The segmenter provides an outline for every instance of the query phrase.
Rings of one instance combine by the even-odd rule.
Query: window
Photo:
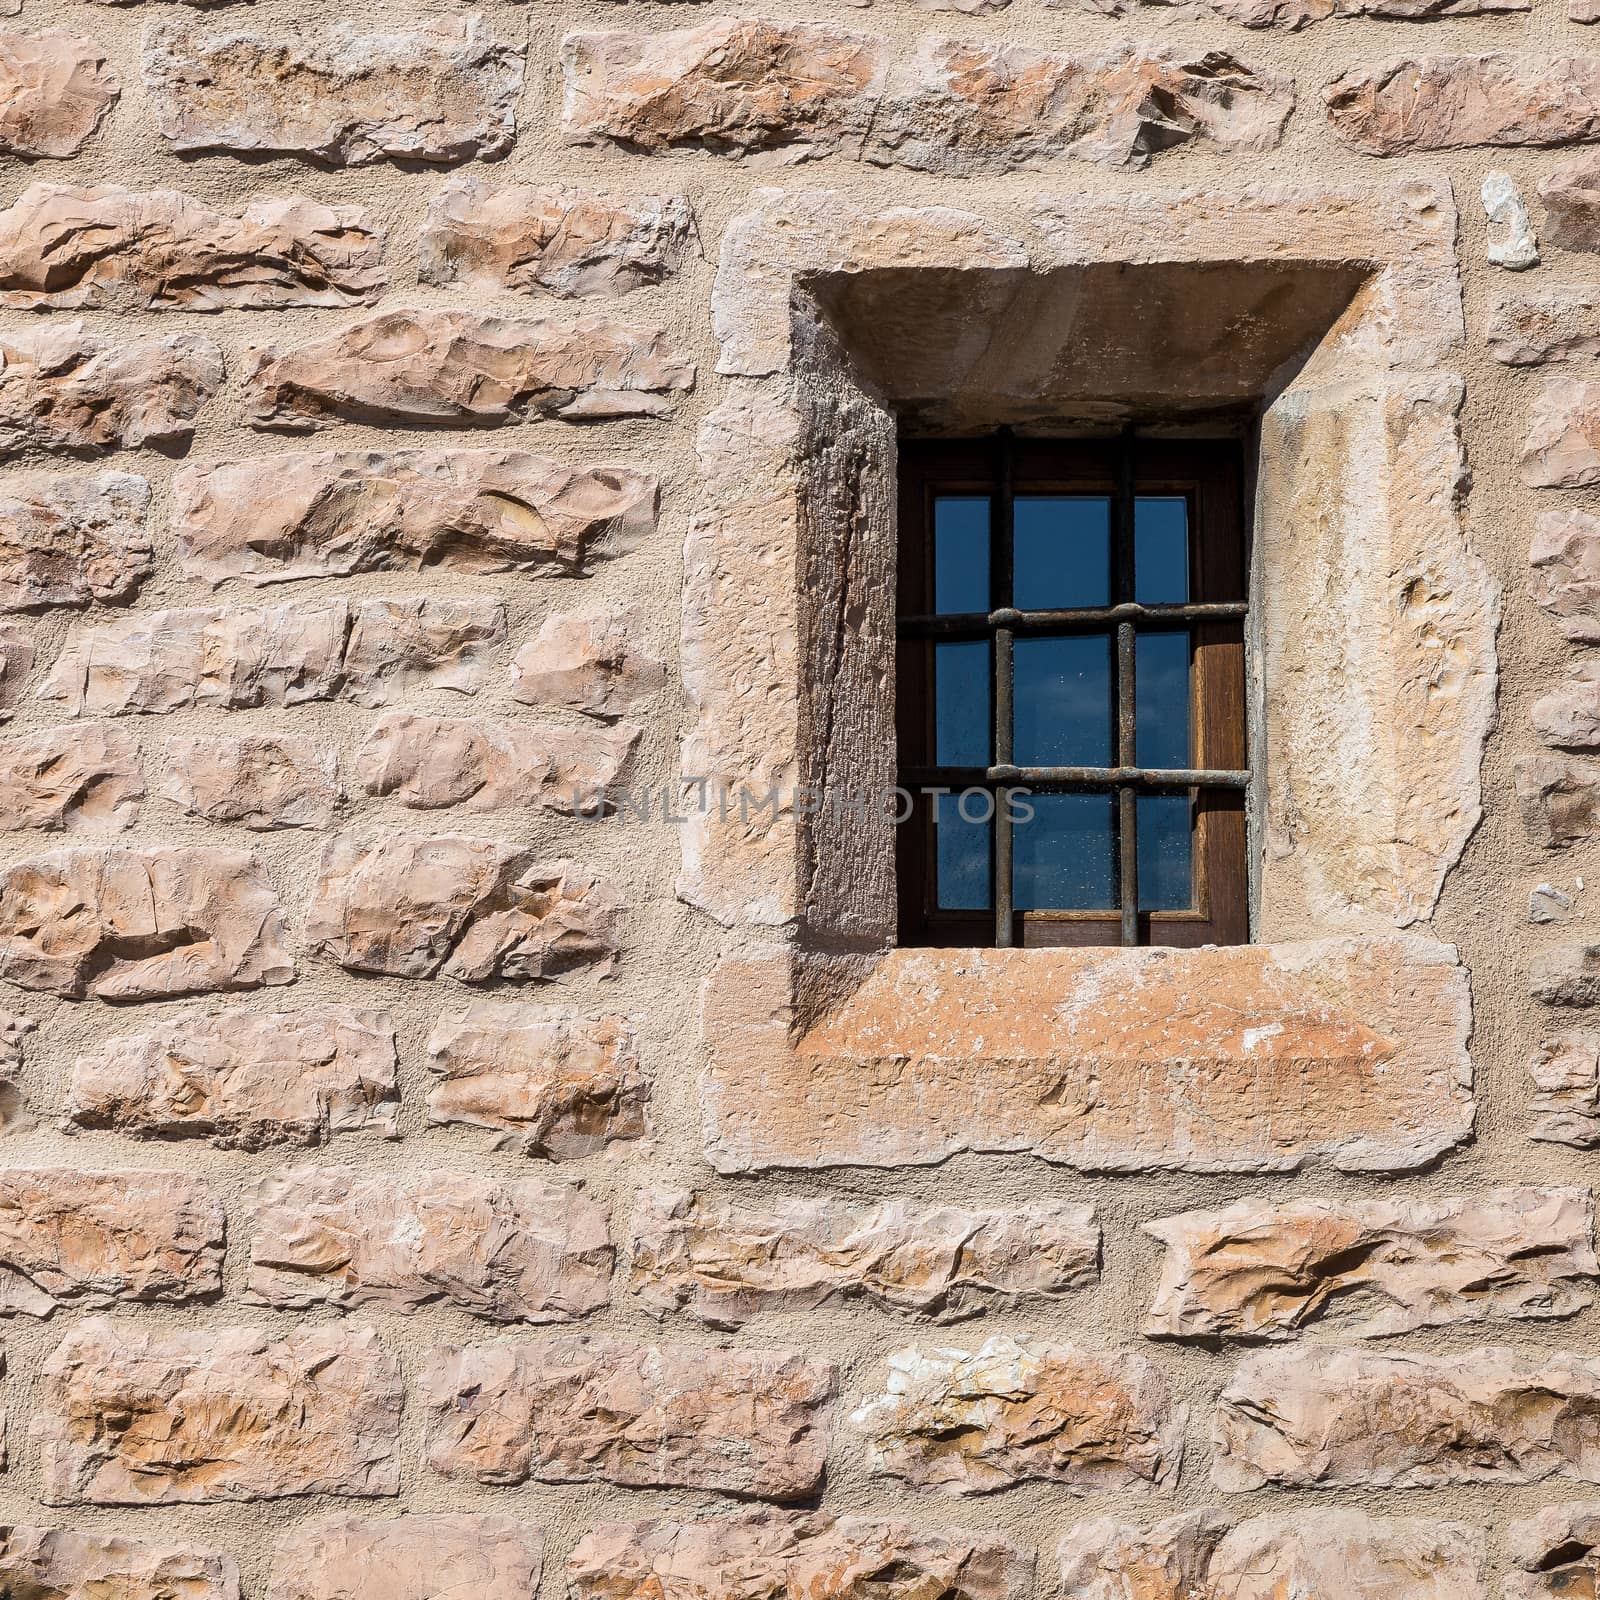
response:
[[[901,785],[914,799],[896,839],[902,945],[1239,944],[1249,937],[1244,788],[1248,785],[1243,645],[1246,594],[1240,448],[1236,441],[1016,439],[1005,433],[983,441],[901,441],[897,723]]]

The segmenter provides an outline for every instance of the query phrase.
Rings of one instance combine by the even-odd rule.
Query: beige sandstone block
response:
[[[324,829],[331,827],[342,799],[336,753],[308,736],[290,735],[176,736],[167,740],[162,750],[160,794],[188,814],[213,822],[238,823],[257,831],[297,827]]]
[[[350,629],[342,663],[344,697],[366,707],[384,706],[406,689],[424,687],[466,694],[476,692],[487,679],[486,655],[504,642],[506,631],[505,609],[500,602],[484,598],[456,600],[410,595],[393,598],[367,599],[352,603]]]
[[[93,1318],[78,1324],[44,1362],[40,1372],[32,1431],[39,1448],[44,1504],[151,1505],[269,1499],[307,1494],[394,1495],[399,1489],[398,1434],[403,1397],[399,1364],[369,1329],[301,1328],[276,1341],[258,1329],[238,1327],[165,1335]]]
[[[1315,1325],[1372,1338],[1426,1327],[1572,1315],[1595,1300],[1594,1206],[1587,1189],[1531,1188],[1492,1189],[1477,1197],[1349,1201],[1244,1199],[1219,1210],[1187,1212],[1145,1224],[1144,1231],[1164,1243],[1167,1252],[1144,1332],[1147,1337],[1202,1340],[1287,1340]]]
[[[631,1288],[658,1315],[685,1308],[712,1327],[735,1328],[764,1311],[809,1311],[832,1302],[858,1300],[920,1320],[953,1321],[1005,1305],[1061,1298],[1099,1276],[1100,1229],[1092,1206],[1048,1201],[1028,1205],[980,1207],[893,1200],[874,1205],[833,1198],[798,1197],[744,1205],[707,1192],[642,1190],[632,1224]]]
[[[16,986],[69,998],[132,1001],[290,983],[296,974],[285,914],[259,862],[248,852],[226,848],[168,846],[137,850],[102,847],[63,849],[14,864],[0,875],[0,977]]]
[[[546,618],[535,636],[521,647],[512,664],[511,696],[526,704],[570,709],[593,717],[612,718],[643,713],[666,685],[666,666],[644,646],[644,614],[634,605],[600,615],[556,613]]]
[[[881,97],[888,64],[885,40],[824,22],[721,18],[696,27],[658,32],[617,31],[568,34],[561,47],[565,86],[562,127],[569,144],[617,143],[627,149],[656,155],[686,145],[734,155],[781,149],[788,161],[840,152],[858,155]]]
[[[457,835],[419,836],[390,833],[363,840],[349,833],[336,836],[326,847],[306,923],[307,947],[349,970],[415,978],[443,975],[465,982],[485,982],[492,978],[538,980],[591,964],[607,976],[615,966],[624,907],[612,883],[571,862],[541,862],[534,851],[505,842]]]
[[[1463,1523],[1430,1518],[1373,1517],[1357,1510],[1296,1510],[1292,1515],[1266,1515],[1232,1523],[1223,1511],[1206,1510],[1170,1517],[1144,1530],[1108,1517],[1078,1524],[1063,1535],[1058,1551],[1061,1600],[1291,1600],[1487,1600],[1485,1539],[1481,1530]]]
[[[324,1145],[335,1134],[362,1132],[395,1138],[398,1101],[394,1031],[387,1013],[328,1004],[294,1012],[273,1013],[233,1010],[170,1019],[140,1031],[114,1036],[74,1062],[66,1109],[71,1120],[84,1127],[110,1128],[134,1137],[206,1138],[220,1147],[253,1150],[281,1144]]]
[[[677,354],[662,330],[591,314],[571,322],[542,318],[514,319],[468,310],[398,309],[382,311],[337,331],[290,346],[252,346],[244,366],[249,421],[254,427],[305,431],[336,420],[477,422],[554,417],[570,419],[673,415],[681,396],[694,387],[694,364]]]
[[[7,721],[13,713],[24,692],[34,661],[34,644],[31,630],[18,622],[0,616],[0,723]]]
[[[849,1420],[867,1440],[868,1465],[873,1472],[952,1495],[987,1493],[1033,1479],[1058,1483],[1074,1495],[1177,1483],[1188,1409],[1175,1401],[1163,1371],[1142,1354],[1089,1352],[1074,1345],[1039,1343],[994,1335],[975,1350],[908,1347],[889,1354],[885,1391],[859,1408]]]
[[[276,1542],[267,1600],[448,1600],[454,1596],[475,1600],[536,1600],[543,1560],[543,1533],[537,1525],[500,1515],[450,1512],[378,1518],[344,1514],[299,1527]]]
[[[1535,954],[1529,964],[1530,992],[1533,998],[1552,1005],[1584,1007],[1600,1004],[1600,944],[1573,942],[1548,948]]]
[[[85,187],[33,184],[0,217],[0,305],[17,308],[168,309],[211,311],[224,309],[346,306],[374,301],[386,282],[383,233],[365,211],[353,206],[330,207],[299,196],[254,200],[238,215],[219,213],[188,194],[172,190],[136,191],[112,185]]]
[[[1180,8],[1202,16],[1211,14],[1253,29],[1278,28],[1293,32],[1323,20],[1363,17],[1402,20],[1423,20],[1439,17],[1525,11],[1531,9],[1531,0],[1197,0],[1196,4]],[[1081,9],[1113,16],[1137,14],[1143,6],[1167,8],[1168,0],[1077,0]],[[1063,0],[1049,0],[1053,4],[1061,4]]]
[[[1570,667],[1566,678],[1535,700],[1529,708],[1529,719],[1533,728],[1545,742],[1558,747],[1600,748],[1600,663],[1581,661]]]
[[[1526,1067],[1536,1090],[1528,1108],[1540,1118],[1527,1132],[1533,1140],[1566,1144],[1586,1149],[1600,1146],[1600,1034],[1578,1029],[1543,1038]]]
[[[377,720],[357,753],[354,771],[367,794],[393,797],[409,808],[426,810],[453,807],[470,812],[539,806],[564,815],[601,813],[642,731],[637,725],[579,729],[391,712]]]
[[[1568,250],[1590,252],[1600,250],[1600,157],[1593,153],[1583,153],[1559,163],[1539,182],[1538,191],[1545,208],[1543,235],[1546,242]]]
[[[119,96],[120,84],[104,50],[96,43],[60,29],[31,32],[9,28],[0,31],[0,152],[25,158],[74,156],[99,126]]]
[[[49,1597],[53,1600],[199,1600],[240,1600],[238,1567],[232,1557],[205,1546],[167,1540],[136,1539],[119,1533],[87,1532],[9,1524],[0,1529],[0,1586],[18,1597]]]
[[[436,1473],[488,1483],[603,1481],[626,1486],[677,1486],[780,1499],[809,1495],[820,1486],[838,1374],[831,1363],[811,1361],[792,1351],[691,1350],[685,1347],[640,1345],[614,1339],[567,1336],[535,1344],[466,1345],[437,1349],[418,1386],[428,1415],[427,1460]]]
[[[1600,294],[1586,286],[1562,286],[1524,295],[1505,296],[1496,304],[1484,337],[1490,355],[1510,366],[1531,366],[1600,354]]]
[[[1554,375],[1546,377],[1533,397],[1521,459],[1521,478],[1525,484],[1537,487],[1581,487],[1600,482],[1600,382]]]
[[[1308,1344],[1251,1356],[1239,1364],[1217,1402],[1213,1428],[1212,1482],[1224,1491],[1250,1491],[1269,1484],[1303,1488],[1353,1487],[1414,1488],[1469,1483],[1528,1484],[1555,1476],[1600,1482],[1600,1359],[1561,1352],[1524,1353],[1490,1346],[1448,1355],[1399,1355]]]
[[[104,725],[69,724],[0,738],[0,831],[33,830],[83,832],[126,829],[136,822],[145,792],[137,744],[128,734]]]
[[[1549,849],[1563,848],[1600,834],[1600,765],[1562,757],[1541,756],[1520,758],[1513,763],[1513,778],[1524,827],[1530,841]]]
[[[410,28],[371,33],[343,20],[316,34],[299,29],[275,36],[245,31],[200,33],[185,25],[158,23],[147,32],[143,54],[143,77],[160,134],[178,151],[282,152],[313,156],[339,166],[365,165],[385,158],[450,163],[507,151],[515,135],[517,102],[523,86],[524,47],[494,37],[479,14],[435,18]]]
[[[1600,139],[1600,57],[1486,53],[1401,56],[1347,71],[1324,87],[1323,98],[1332,129],[1341,140],[1362,152],[1382,156],[1483,146],[1550,146]]]
[[[531,1179],[504,1181],[459,1172],[423,1171],[398,1179],[339,1167],[288,1169],[257,1181],[253,1196],[247,1301],[292,1311],[331,1305],[343,1310],[372,1305],[406,1313],[437,1300],[499,1322],[557,1323],[578,1320],[607,1304],[614,1253],[609,1240],[609,1207],[589,1197],[580,1184]]]
[[[0,338],[0,455],[18,454],[32,447],[49,451],[100,452],[187,439],[193,433],[194,419],[223,385],[224,367],[221,351],[210,340],[186,333],[157,339],[115,338],[87,331],[80,320],[12,331]]]
[[[1520,1570],[1507,1572],[1502,1581],[1501,1600],[1582,1600],[1600,1590],[1600,1503],[1583,1502],[1543,1507],[1531,1517],[1511,1523],[1505,1538],[1509,1555]]]
[[[127,473],[109,471],[91,475],[29,477],[13,482],[0,497],[0,611],[18,611],[44,607],[119,603],[130,599],[153,568],[147,518],[151,492],[147,479]]]
[[[565,1565],[572,1600],[746,1600],[754,1593],[785,1600],[827,1596],[827,1600],[1028,1600],[1033,1592],[1033,1553],[999,1532],[925,1531],[902,1522],[761,1508],[698,1522],[649,1521],[604,1523],[580,1540]]]
[[[1564,508],[1541,512],[1535,520],[1536,530],[1529,557],[1531,571],[1526,591],[1551,617],[1566,638],[1579,643],[1600,643],[1600,518],[1576,509]]]
[[[38,1025],[31,1019],[0,1009],[0,1135],[22,1132],[36,1124],[28,1109],[24,1081],[24,1052],[23,1041]]]
[[[647,1110],[652,1085],[641,1069],[635,1034],[622,1018],[585,1019],[572,1012],[493,1002],[481,1002],[441,1016],[428,1039],[428,1067],[440,1079],[428,1096],[428,1120],[434,1124],[462,1124],[494,1130],[498,1146],[557,1161],[581,1158],[647,1138],[650,1132]]]
[[[487,293],[503,289],[527,293],[550,292],[565,298],[586,296],[613,297],[666,280],[699,251],[693,208],[682,195],[647,195],[625,200],[562,184],[496,184],[468,174],[449,178],[429,206],[419,242],[419,278],[423,283],[460,286]]]
[[[223,1206],[203,1180],[179,1172],[141,1169],[95,1172],[78,1168],[30,1169],[0,1168],[0,1316],[25,1315],[47,1317],[58,1308],[110,1307],[121,1302],[168,1303],[192,1300],[221,1291],[224,1230]]]
[[[652,475],[610,465],[578,468],[520,450],[461,448],[287,454],[185,467],[175,476],[173,528],[186,574],[216,586],[233,578],[260,586],[307,577],[395,570],[414,572],[438,568],[478,573],[513,571],[545,576],[583,576],[597,563],[631,552],[655,532],[659,484]]]

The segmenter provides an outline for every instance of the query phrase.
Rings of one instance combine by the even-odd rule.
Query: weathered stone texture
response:
[[[1463,1523],[1430,1518],[1376,1518],[1355,1510],[1296,1510],[1293,1515],[1267,1515],[1232,1524],[1223,1512],[1207,1510],[1170,1517],[1145,1530],[1107,1518],[1077,1524],[1059,1542],[1060,1600],[1265,1600],[1452,1600],[1486,1600],[1486,1552],[1482,1531]]]
[[[589,1021],[570,1012],[481,1001],[462,1010],[442,1014],[428,1041],[428,1066],[440,1079],[427,1098],[429,1121],[436,1124],[466,1124],[496,1131],[499,1143],[527,1155],[565,1161],[598,1153],[613,1144],[637,1141],[647,1137],[650,1081],[641,1071],[636,1038],[622,1018]]]
[[[399,1488],[397,1438],[402,1402],[399,1364],[368,1330],[305,1327],[275,1341],[256,1329],[236,1327],[161,1336],[95,1318],[78,1324],[42,1365],[34,1424],[47,1504],[167,1504],[262,1499],[308,1494],[393,1495]]]
[[[642,731],[635,725],[575,729],[493,721],[392,713],[378,719],[356,755],[355,772],[367,794],[390,796],[412,809],[456,808],[471,812],[538,805],[563,815],[600,813]]]
[[[71,724],[0,738],[0,831],[36,830],[77,832],[124,829],[136,822],[145,791],[137,745],[126,733],[100,725]]]
[[[22,697],[34,663],[35,653],[31,630],[21,623],[0,617],[0,724],[10,718]]]
[[[1600,294],[1582,285],[1556,287],[1525,295],[1503,297],[1495,308],[1484,337],[1490,354],[1510,366],[1528,366],[1600,355]]]
[[[340,165],[365,165],[387,157],[449,163],[505,151],[514,137],[516,108],[523,84],[523,46],[494,38],[478,14],[457,18],[436,18],[409,29],[373,33],[339,21],[320,36],[275,37],[242,31],[202,34],[182,25],[156,25],[146,36],[142,72],[160,132],[176,150],[272,151],[314,156]]]
[[[1528,1072],[1536,1091],[1530,1102],[1530,1110],[1539,1116],[1527,1133],[1531,1139],[1589,1148],[1600,1146],[1600,1034],[1575,1030],[1544,1038],[1528,1063]]]
[[[1536,532],[1530,551],[1529,596],[1549,614],[1565,637],[1578,643],[1600,643],[1600,518],[1578,510],[1565,508],[1541,512],[1535,522]]]
[[[343,698],[365,706],[383,705],[400,692],[422,686],[471,694],[484,682],[484,655],[505,637],[504,607],[488,599],[456,600],[413,596],[399,599],[307,600],[272,607],[202,608],[133,613],[109,625],[74,628],[39,694],[64,703],[74,715],[156,714],[194,707],[224,709],[291,705]]]
[[[1524,827],[1530,841],[1547,849],[1563,848],[1600,834],[1600,765],[1571,759],[1541,756],[1520,758],[1513,763],[1513,776]]]
[[[493,184],[472,175],[450,178],[429,206],[419,244],[419,279],[425,283],[460,286],[479,291],[550,292],[565,298],[588,296],[614,297],[670,278],[696,251],[698,240],[693,211],[684,196],[652,195],[623,200],[561,184]]]
[[[217,847],[157,847],[140,850],[84,847],[56,851],[13,865],[0,876],[0,978],[21,987],[76,999],[92,996],[105,1001],[131,1001],[289,983],[295,972],[284,912],[258,861],[247,852]]]
[[[76,1168],[0,1170],[0,1316],[23,1314],[44,1318],[60,1307],[108,1307],[121,1302],[182,1302],[221,1290],[224,1225],[223,1208],[203,1180],[170,1171],[134,1170],[91,1172]]]
[[[0,1586],[14,1596],[59,1600],[185,1600],[240,1600],[238,1566],[231,1557],[201,1545],[127,1537],[118,1533],[95,1533],[9,1524],[0,1529]]]
[[[1501,1600],[1578,1600],[1595,1593],[1600,1583],[1600,1504],[1588,1502],[1546,1506],[1529,1518],[1511,1523],[1506,1538],[1508,1552],[1520,1571],[1507,1572],[1502,1581]]]
[[[857,1299],[919,1319],[950,1322],[1001,1305],[1057,1298],[1098,1278],[1100,1232],[1092,1207],[1059,1202],[984,1208],[895,1200],[873,1205],[809,1196],[744,1205],[705,1192],[647,1190],[640,1193],[632,1223],[632,1290],[657,1314],[686,1308],[711,1327],[736,1328],[764,1310],[810,1311],[830,1302]]]
[[[50,451],[99,452],[189,438],[197,415],[222,386],[224,371],[222,353],[211,341],[187,333],[160,339],[114,339],[87,331],[79,320],[14,331],[0,337],[0,456],[35,448]]]
[[[1439,17],[1528,11],[1532,0],[1197,0],[1193,6],[1179,6],[1203,16],[1214,15],[1252,29],[1281,28],[1292,32],[1322,20],[1366,17],[1401,20],[1423,20]],[[1081,8],[1095,13],[1121,17],[1145,7],[1168,9],[1172,0],[1077,0]]]
[[[120,471],[95,474],[24,479],[0,496],[0,611],[18,611],[48,606],[82,606],[94,602],[109,604],[128,600],[151,571],[151,548],[146,522],[151,492],[146,479]]]
[[[1269,1483],[1293,1487],[1428,1487],[1464,1483],[1530,1484],[1555,1476],[1600,1482],[1600,1360],[1564,1352],[1529,1354],[1489,1346],[1447,1356],[1388,1354],[1309,1345],[1251,1356],[1241,1363],[1220,1396],[1213,1426],[1212,1482],[1225,1491],[1248,1491]]]
[[[1161,1369],[1141,1354],[1089,1352],[1072,1345],[1028,1342],[997,1335],[974,1351],[909,1347],[889,1355],[886,1390],[849,1419],[866,1438],[871,1470],[954,1495],[990,1492],[1029,1480],[1053,1481],[1078,1494],[1177,1482],[1188,1409],[1176,1403]]]
[[[548,576],[580,576],[598,562],[628,553],[655,532],[658,485],[653,476],[611,465],[577,469],[521,450],[439,449],[278,455],[184,468],[174,478],[174,533],[186,573],[216,586],[232,578],[259,585],[317,576],[439,568],[480,573],[511,571]]]
[[[666,684],[666,666],[643,646],[644,618],[638,607],[627,607],[601,615],[555,614],[546,618],[535,637],[522,646],[512,664],[511,694],[522,703],[574,710],[593,717],[612,718],[644,712]]]
[[[0,305],[16,308],[165,309],[212,311],[224,309],[346,306],[374,301],[385,284],[383,233],[361,208],[326,206],[299,196],[253,200],[239,216],[218,213],[186,193],[168,190],[140,192],[111,185],[79,188],[35,183],[0,215]]]
[[[35,1123],[28,1109],[26,1089],[23,1081],[25,1064],[23,1040],[38,1026],[31,1019],[0,1009],[0,1135],[25,1131]]]
[[[75,1061],[67,1103],[67,1115],[81,1126],[113,1128],[135,1136],[168,1138],[203,1137],[220,1146],[252,1150],[280,1144],[320,1145],[336,1134],[363,1131],[394,1138],[398,1102],[394,1032],[387,1013],[327,1004],[297,1012],[262,1013],[233,1010],[168,1020],[142,1031],[115,1036]]]
[[[1346,143],[1369,154],[1383,156],[1480,146],[1548,146],[1600,139],[1600,57],[1485,54],[1404,56],[1349,70],[1328,84],[1322,94],[1333,131]]]
[[[292,346],[254,348],[245,369],[250,421],[256,427],[307,431],[336,420],[488,422],[554,416],[573,420],[625,416],[669,417],[694,383],[694,365],[671,348],[662,330],[595,315],[572,321],[508,318],[467,310],[399,309],[381,312],[329,334]]]
[[[421,1398],[428,1411],[427,1459],[436,1472],[491,1483],[602,1481],[631,1486],[678,1486],[781,1499],[810,1494],[821,1482],[837,1376],[833,1364],[806,1360],[795,1351],[704,1351],[568,1335],[539,1344],[472,1345],[440,1349],[420,1381]]]
[[[1529,709],[1529,723],[1542,739],[1553,746],[1591,749],[1600,747],[1600,663],[1583,661],[1573,665],[1565,679],[1533,701]]]
[[[612,883],[571,862],[541,862],[535,852],[506,842],[455,835],[415,836],[392,833],[365,840],[343,833],[327,845],[306,923],[308,948],[351,970],[423,979],[441,974],[466,982],[546,978],[591,964],[605,975],[614,968],[624,907]]]
[[[443,1600],[450,1596],[470,1596],[474,1600],[535,1600],[542,1570],[543,1533],[536,1525],[500,1515],[455,1512],[376,1518],[346,1514],[299,1527],[278,1542],[266,1600]]]
[[[255,1188],[247,1299],[280,1309],[303,1310],[328,1304],[345,1310],[368,1305],[409,1312],[438,1299],[494,1321],[543,1323],[575,1321],[608,1304],[612,1262],[608,1208],[589,1197],[580,1185],[537,1179],[502,1181],[459,1172],[425,1171],[400,1179],[343,1168],[296,1168],[261,1179]]]
[[[1560,162],[1540,181],[1538,191],[1545,208],[1543,233],[1547,242],[1565,249],[1586,252],[1600,251],[1600,155],[1585,153],[1571,159]]]
[[[1552,1005],[1586,1007],[1600,1004],[1600,944],[1575,942],[1548,948],[1534,955],[1529,967],[1530,991],[1533,998]]]
[[[323,829],[332,826],[341,799],[336,752],[303,735],[177,736],[166,741],[162,752],[160,794],[186,813],[213,822],[238,823],[255,830],[301,827]]]
[[[1167,1253],[1144,1333],[1151,1338],[1285,1340],[1315,1323],[1371,1338],[1432,1326],[1571,1315],[1595,1300],[1594,1207],[1587,1190],[1520,1188],[1489,1191],[1480,1197],[1433,1200],[1242,1200],[1221,1210],[1188,1212],[1146,1224],[1144,1230],[1164,1243]]]
[[[902,1523],[760,1508],[701,1522],[658,1521],[605,1523],[581,1539],[565,1565],[572,1600],[622,1600],[649,1595],[656,1600],[746,1600],[753,1591],[776,1597],[828,1596],[828,1600],[1027,1600],[1033,1592],[1033,1556],[1005,1535],[954,1530],[923,1531]]]
[[[1521,459],[1521,481],[1533,487],[1581,487],[1600,482],[1600,382],[1555,375],[1546,377],[1533,399]]]
[[[102,47],[59,28],[35,33],[9,28],[0,31],[0,153],[24,157],[68,157],[76,155],[118,99],[120,85]]]
[[[1540,264],[1540,253],[1528,210],[1514,179],[1504,171],[1491,171],[1485,175],[1479,192],[1489,225],[1485,246],[1485,258],[1489,263],[1514,272],[1526,271]]]

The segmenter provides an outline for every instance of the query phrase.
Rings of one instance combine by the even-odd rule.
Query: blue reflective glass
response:
[[[935,497],[934,519],[935,610],[940,614],[986,612],[990,611],[990,502],[986,496]]]
[[[1190,796],[1140,795],[1136,801],[1138,897],[1141,910],[1189,909],[1192,903],[1192,828]]]
[[[1033,793],[1025,797],[1034,814],[1029,821],[1013,815],[1013,902],[1019,910],[1074,910],[1111,908],[1116,904],[1111,794],[1070,795]]]
[[[1137,497],[1135,503],[1135,599],[1142,604],[1183,604],[1189,597],[1187,501],[1181,497]]]
[[[1013,760],[1022,766],[1106,766],[1112,762],[1112,724],[1111,640],[1106,634],[1064,638],[1018,638],[1014,643]]]
[[[1013,604],[1020,609],[1062,609],[1110,604],[1110,499],[1103,497],[1073,496],[1017,496],[1013,506]]]
[[[992,717],[990,693],[990,647],[987,640],[941,643],[935,646],[935,762],[941,766],[988,767],[992,743]]]
[[[1186,631],[1140,633],[1135,640],[1135,743],[1137,764],[1148,767],[1182,768],[1190,765],[1190,638]]]
[[[992,872],[991,855],[993,798],[988,793],[935,796],[936,904],[944,910],[987,910],[992,908]]]

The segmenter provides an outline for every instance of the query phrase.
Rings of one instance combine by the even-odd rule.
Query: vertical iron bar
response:
[[[1135,595],[1134,547],[1134,440],[1131,425],[1121,435],[1116,503],[1116,601],[1131,602]],[[1117,787],[1121,926],[1120,943],[1126,947],[1138,944],[1138,887],[1136,826],[1137,798],[1134,786],[1124,784]],[[1118,765],[1136,766],[1135,731],[1136,634],[1132,621],[1122,621],[1117,628],[1117,731]]]
[[[996,609],[1011,606],[1013,594],[1013,523],[1014,519],[1013,444],[1010,428],[1001,428],[997,441],[995,512],[991,560],[991,599]],[[995,945],[1001,949],[1014,945],[1013,880],[1013,847],[1008,788],[994,791],[993,849],[994,854]],[[1010,627],[1002,626],[994,634],[995,712],[994,745],[995,765],[1011,764],[1013,753],[1014,634]]]

